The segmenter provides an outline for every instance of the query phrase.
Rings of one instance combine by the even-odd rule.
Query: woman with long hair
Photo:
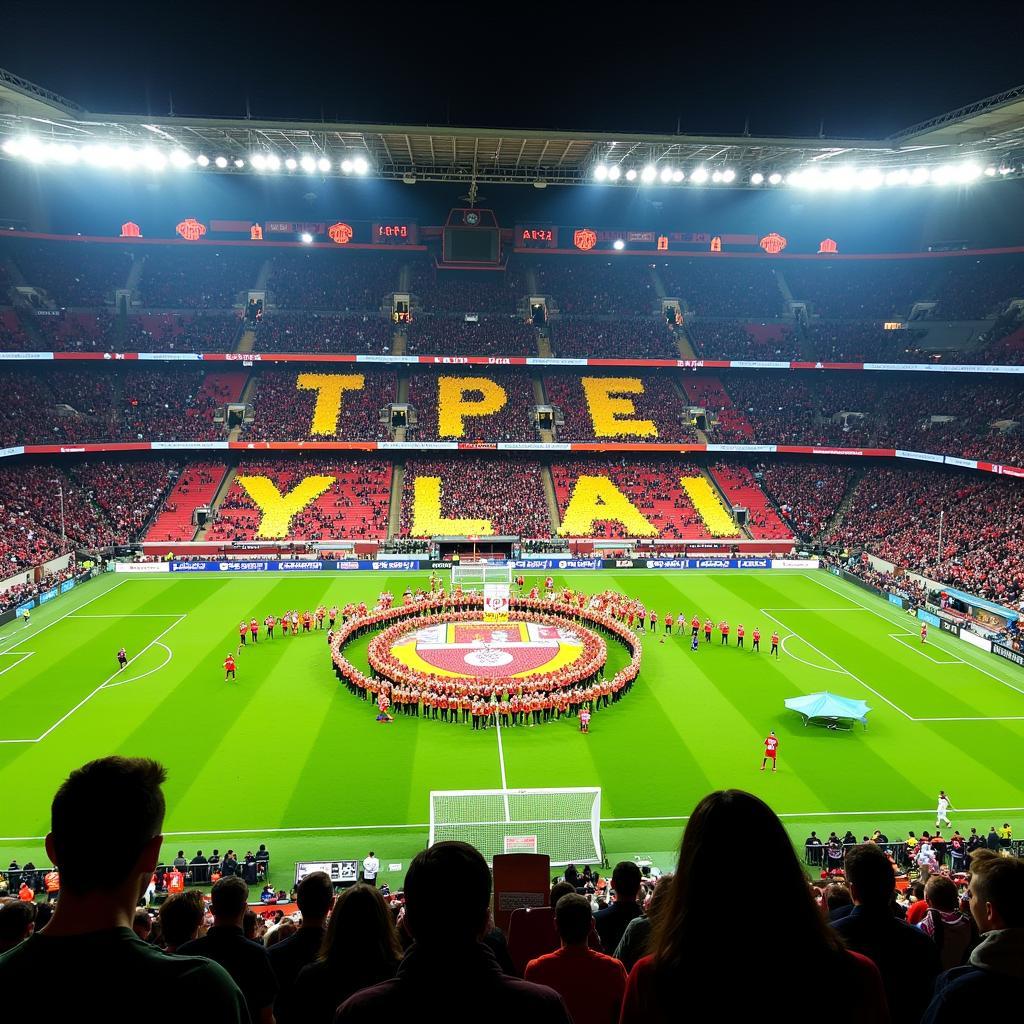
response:
[[[360,883],[344,891],[335,903],[317,961],[301,969],[296,982],[291,1019],[309,1024],[332,1024],[338,1006],[356,992],[394,977],[403,953],[389,908],[377,888]]]
[[[799,1014],[828,1013],[831,1022],[887,1022],[889,1017],[878,969],[869,959],[848,951],[837,934],[828,926],[810,894],[807,881],[790,840],[778,817],[762,800],[741,790],[712,792],[696,806],[683,835],[677,869],[654,922],[649,955],[639,960],[629,975],[620,1024],[675,1021],[692,1009],[712,1012],[718,1019],[736,1020],[747,1014],[784,1013],[785,1019],[799,1019]],[[756,849],[756,877],[738,884],[722,880],[737,842]]]

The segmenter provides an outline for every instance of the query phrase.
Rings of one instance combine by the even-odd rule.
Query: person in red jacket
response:
[[[651,954],[639,960],[628,977],[619,1024],[667,1024],[680,1019],[681,1005],[719,1006],[728,1020],[764,1020],[767,1007],[784,991],[787,1020],[814,1019],[827,1004],[830,1024],[853,1024],[865,1021],[888,1023],[890,1018],[879,971],[869,958],[848,951],[813,899],[802,868],[782,823],[764,802],[747,792],[730,790],[711,793],[699,803],[686,825],[676,870],[652,934]],[[720,887],[721,853],[738,836],[757,836],[760,877],[771,880],[757,911],[751,911],[750,893],[742,887]]]
[[[236,678],[236,665],[234,656],[228,652],[224,662],[225,676],[225,681]]]

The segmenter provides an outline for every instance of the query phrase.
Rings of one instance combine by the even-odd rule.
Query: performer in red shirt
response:
[[[758,627],[755,627],[752,633],[752,650],[759,653],[760,631]]]
[[[779,639],[778,631],[773,631],[771,638],[771,645],[770,654],[776,656],[778,659]]]
[[[927,635],[927,631],[928,627],[926,622],[922,622],[920,635],[922,644],[926,643]]]
[[[744,647],[745,630],[743,624],[738,624],[736,633],[737,639],[737,647],[740,648]]]
[[[666,613],[664,621],[664,633],[671,635],[674,620],[671,613]]]
[[[777,768],[776,760],[777,756],[778,741],[773,729],[764,741],[765,747],[764,757],[762,763],[761,770],[763,771],[768,760],[772,760],[772,771],[775,772]]]
[[[225,682],[228,678],[235,679],[236,677],[236,665],[234,657],[229,652],[224,660],[225,676]]]
[[[709,618],[705,620],[704,627],[705,642],[710,644],[713,627],[712,621]]]
[[[244,620],[240,622],[238,629],[239,633],[239,646],[246,646],[246,638],[248,626]]]
[[[275,615],[271,614],[265,618],[264,623],[266,630],[266,634],[269,639],[273,639],[273,633],[277,620]]]
[[[690,623],[691,627],[692,635],[698,635],[700,628],[700,623],[699,616],[694,615]]]
[[[258,634],[259,624],[257,619],[254,617],[250,619],[249,628],[252,640],[255,644],[258,639]]]
[[[721,636],[721,645],[726,645],[727,647],[730,628],[727,621],[723,620],[719,625],[719,629]]]

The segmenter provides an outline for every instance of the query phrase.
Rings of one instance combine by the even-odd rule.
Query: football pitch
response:
[[[953,800],[955,828],[1024,825],[1021,754],[1024,749],[1024,671],[933,629],[921,646],[918,622],[905,612],[823,571],[571,572],[555,582],[591,592],[613,587],[658,611],[745,624],[748,649],[703,642],[691,653],[688,635],[645,634],[641,677],[622,701],[594,714],[589,736],[580,734],[575,718],[529,727],[472,731],[471,726],[400,716],[390,725],[375,722],[375,708],[337,684],[323,633],[265,639],[240,651],[236,684],[225,683],[222,661],[236,649],[238,620],[353,601],[375,602],[380,591],[427,585],[425,573],[106,575],[33,612],[31,624],[11,623],[0,632],[0,860],[46,862],[42,848],[52,793],[70,770],[93,758],[114,753],[155,757],[168,767],[165,857],[232,848],[243,854],[264,841],[271,852],[273,881],[286,888],[296,860],[361,858],[374,848],[390,881],[399,881],[412,854],[426,843],[430,790],[598,786],[602,791],[602,833],[608,858],[646,854],[667,869],[687,815],[701,796],[716,788],[739,787],[761,795],[781,815],[799,844],[810,829],[864,834],[880,826],[892,838],[933,826],[936,793],[943,787]],[[838,731],[806,726],[782,705],[785,698],[824,690],[869,702],[868,728]],[[779,735],[779,771],[761,773],[762,741],[771,728]],[[782,638],[781,657],[769,658],[767,639],[775,628]],[[736,836],[736,856],[756,848],[757,837]],[[762,652],[748,650],[754,627],[762,632]],[[119,672],[116,652],[124,645],[131,661]]]

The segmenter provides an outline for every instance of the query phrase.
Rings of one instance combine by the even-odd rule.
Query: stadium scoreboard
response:
[[[523,248],[545,248],[554,249],[558,248],[559,234],[557,226],[547,225],[533,225],[521,224],[516,226],[515,233],[516,246]]]
[[[418,243],[418,231],[416,223],[400,222],[373,222],[371,226],[371,243],[382,245],[412,245]]]
[[[493,211],[473,208],[461,208],[451,210],[443,230],[442,243],[442,263],[487,267],[496,267],[500,262],[500,230]]]

